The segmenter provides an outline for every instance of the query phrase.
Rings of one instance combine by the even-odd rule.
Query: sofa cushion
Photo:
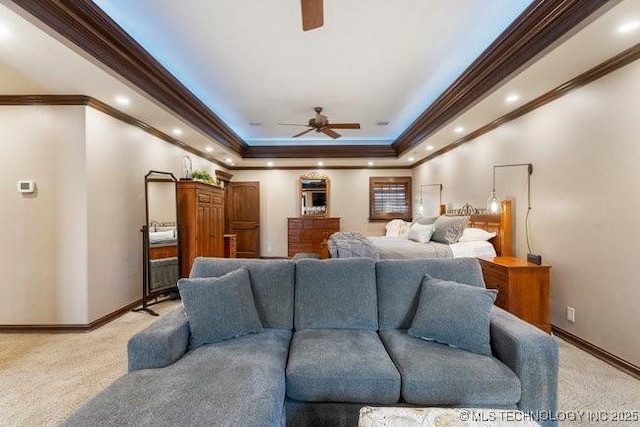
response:
[[[256,310],[250,286],[248,271],[242,268],[217,278],[201,278],[181,279],[177,282],[190,330],[190,344],[192,348],[260,331],[262,326]]]
[[[400,376],[376,332],[363,330],[323,330],[309,329],[294,332],[286,374],[287,394],[291,399],[310,402],[340,402],[390,404],[398,402],[400,394]]]
[[[380,332],[380,336],[391,357],[398,368],[402,378],[402,396],[408,403],[427,406],[447,405],[458,406],[514,407],[520,399],[521,391],[519,379],[507,366],[494,357],[481,355],[452,347],[411,337],[406,330],[389,330]]]
[[[423,281],[417,310],[408,333],[414,337],[438,342],[460,348],[480,354],[491,355],[490,338],[490,324],[491,310],[497,294],[496,290],[484,289],[454,282],[435,279],[425,274]]]
[[[162,369],[149,369],[136,371],[119,379],[91,400],[65,422],[67,426],[125,425],[148,426],[176,426],[180,425],[197,426],[226,425],[259,426],[280,426],[285,396],[285,371],[291,331],[287,330],[265,329],[259,333],[200,347],[188,353],[176,363]]]
[[[226,259],[210,258],[196,258],[189,277],[218,277],[242,267],[246,268],[249,272],[254,301],[261,320],[264,327],[287,329],[293,329],[294,284],[295,274],[295,263],[289,260]]]
[[[456,259],[429,259],[407,260],[385,260],[376,262],[376,269],[378,300],[379,324],[380,330],[391,329],[409,329],[418,304],[420,288],[425,274],[444,280],[448,280],[484,288],[485,286],[480,266],[477,260],[472,258],[460,258]]]
[[[378,325],[375,267],[374,260],[367,258],[346,258],[322,260],[304,259],[296,262],[295,306],[295,329],[358,329],[377,330]]]

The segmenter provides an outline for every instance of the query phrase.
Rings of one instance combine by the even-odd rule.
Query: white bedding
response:
[[[413,259],[436,258],[488,257],[495,257],[496,253],[492,244],[486,241],[460,242],[451,245],[447,245],[431,241],[424,243],[417,242],[410,240],[405,236],[392,237],[380,236],[370,237],[367,238],[373,243],[379,254],[380,259]]]
[[[472,257],[493,257],[497,256],[494,246],[490,242],[484,241],[476,241],[472,242],[461,242],[455,243],[449,246],[453,253],[453,258]]]

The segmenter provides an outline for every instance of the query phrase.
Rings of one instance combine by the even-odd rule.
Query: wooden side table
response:
[[[236,244],[237,234],[223,234],[224,240],[224,258],[236,258],[237,254],[237,248]]]
[[[497,257],[493,258],[478,258],[483,272],[483,277],[487,288],[499,290],[495,305],[504,309],[548,333],[551,332],[549,317],[549,272],[551,267],[547,265],[537,265],[518,258],[510,257]]]

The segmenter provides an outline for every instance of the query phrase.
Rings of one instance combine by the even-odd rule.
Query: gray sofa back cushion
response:
[[[378,300],[379,324],[380,330],[397,329],[408,329],[411,325],[418,303],[422,281],[425,274],[435,278],[462,283],[475,286],[485,287],[481,269],[477,260],[473,258],[460,258],[456,259],[431,259],[409,260],[384,260],[376,263],[376,269]]]
[[[371,258],[345,258],[322,260],[304,259],[296,263],[295,330],[310,329],[353,329],[378,330],[375,264]]]
[[[252,291],[256,308],[263,326],[267,328],[293,329],[293,318],[295,267],[294,261],[286,260],[232,259],[211,258],[196,258],[190,276],[191,278],[210,277],[218,277],[242,267],[246,268],[249,273]]]

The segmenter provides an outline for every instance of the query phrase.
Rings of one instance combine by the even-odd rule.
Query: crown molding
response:
[[[241,155],[248,145],[211,110],[118,25],[92,1],[64,0],[12,0],[18,5],[118,74],[126,79],[188,122],[219,143]]]
[[[483,53],[476,61],[389,146],[374,146],[360,145],[355,149],[337,145],[296,147],[270,146],[250,146],[94,3],[86,0],[12,0],[16,4],[156,100],[184,120],[216,141],[244,158],[284,158],[297,157],[308,158],[331,157],[398,157],[415,146],[469,108],[505,79],[523,67],[596,12],[613,6],[622,0],[535,0]]]
[[[640,43],[637,44],[605,61],[555,88],[512,111],[483,126],[424,158],[414,163],[411,167],[416,167],[426,162],[444,154],[493,130],[507,123],[533,111],[567,94],[572,91],[595,81],[639,59],[640,59]]]
[[[611,8],[622,0],[536,0],[462,73],[392,144],[399,155],[412,148],[436,132],[471,107],[504,80],[528,64],[546,49],[551,46],[597,11]]]
[[[226,168],[227,165],[207,154],[145,123],[95,98],[83,95],[0,95],[0,106],[23,106],[36,105],[59,106],[87,106],[92,108],[130,125],[137,127],[150,134],[173,145],[218,165]]]

